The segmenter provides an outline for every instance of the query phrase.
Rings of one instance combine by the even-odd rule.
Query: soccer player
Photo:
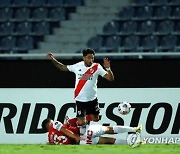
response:
[[[57,121],[53,121],[52,119],[48,118],[42,122],[42,127],[47,133],[48,131],[48,140],[50,144],[126,144],[126,140],[118,139],[110,137],[103,137],[100,135],[109,134],[115,134],[127,132],[131,132],[140,133],[142,129],[142,126],[135,127],[123,126],[110,126],[94,125],[90,125],[87,127],[86,128],[86,132],[80,137],[79,127],[78,127],[73,124],[75,126],[71,126],[71,124],[62,124],[61,122]],[[135,144],[137,146],[143,143],[141,142],[139,142]]]
[[[56,60],[52,53],[48,53],[48,56],[56,67],[60,70],[63,71],[69,71],[75,73],[76,77],[75,84],[74,97],[76,101],[76,103],[77,111],[76,116],[78,120],[78,125],[82,126],[86,125],[86,121],[85,116],[90,114],[92,118],[93,121],[99,121],[99,115],[100,111],[97,96],[97,80],[99,75],[106,79],[110,81],[114,81],[114,76],[112,71],[111,70],[110,66],[110,62],[107,57],[103,59],[103,65],[105,69],[98,63],[94,63],[95,51],[91,49],[88,48],[83,50],[83,61],[77,63],[72,65],[65,65],[60,62]]]

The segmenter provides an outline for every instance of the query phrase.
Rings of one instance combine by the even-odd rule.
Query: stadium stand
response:
[[[84,48],[90,47],[101,53],[134,53],[140,52],[143,53],[147,52],[152,54],[160,52],[179,52],[180,44],[180,21],[179,23],[180,13],[179,0],[131,0],[127,1],[111,0],[113,1],[105,0],[37,0],[0,0],[0,29],[1,53],[24,53],[31,54],[46,53],[47,49],[55,53],[77,53]],[[27,43],[28,38],[30,43],[28,45]],[[7,46],[8,42],[12,45]]]

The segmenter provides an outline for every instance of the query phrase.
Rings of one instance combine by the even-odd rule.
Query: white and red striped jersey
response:
[[[93,63],[90,67],[86,67],[84,63],[84,61],[82,61],[72,65],[68,65],[67,67],[70,72],[74,72],[76,77],[74,94],[75,98],[75,100],[83,102],[91,101],[95,99],[97,96],[97,83],[98,77],[99,75],[103,77],[106,73],[107,73],[99,63]]]

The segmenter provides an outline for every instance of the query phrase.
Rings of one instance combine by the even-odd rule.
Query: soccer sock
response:
[[[127,144],[127,140],[121,139],[116,139],[114,144]]]
[[[135,128],[134,127],[124,126],[113,126],[114,133],[118,133],[131,132],[135,132]]]

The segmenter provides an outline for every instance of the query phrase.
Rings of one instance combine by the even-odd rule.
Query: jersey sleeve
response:
[[[75,68],[74,65],[67,65],[67,67],[70,72],[74,72]]]
[[[53,128],[59,131],[60,131],[61,127],[62,129],[63,124],[62,123],[58,121],[54,121],[53,126]]]
[[[107,70],[106,72],[100,64],[98,64],[98,68],[99,74],[100,75],[103,77],[106,73],[107,75]]]

